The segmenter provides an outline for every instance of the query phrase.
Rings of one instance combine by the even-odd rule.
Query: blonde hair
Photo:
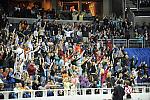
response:
[[[107,78],[110,78],[111,76],[111,72],[108,72],[107,74]]]

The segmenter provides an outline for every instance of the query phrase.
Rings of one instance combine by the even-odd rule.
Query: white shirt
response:
[[[44,36],[44,34],[45,30],[43,29],[40,30],[40,35]]]
[[[63,36],[59,34],[58,33],[57,38],[60,40],[62,40]]]
[[[73,20],[77,20],[78,14],[74,14],[72,15],[73,19]]]
[[[17,45],[19,41],[18,35],[17,35],[15,41]]]
[[[38,37],[38,31],[36,29],[34,32],[34,37]]]
[[[16,52],[18,57],[22,59],[24,59],[24,49],[23,49],[19,47],[20,48],[17,48]]]
[[[77,33],[78,36],[82,37],[82,33],[83,32],[79,31]]]
[[[68,50],[69,46],[69,43],[67,42],[65,42],[65,46]]]
[[[100,43],[98,41],[97,45],[97,49],[101,48],[100,47]]]
[[[126,88],[125,86],[125,93],[127,94],[131,94],[132,92],[132,87],[131,86],[127,86]]]
[[[71,31],[68,31],[64,30],[66,37],[71,37],[71,35],[74,31],[75,30]]]
[[[30,40],[29,42],[28,40],[27,44],[31,51],[32,49],[33,51],[33,46]]]
[[[14,76],[14,78],[19,79],[21,79],[21,73],[20,72],[16,72]]]
[[[84,15],[82,14],[83,15],[79,15],[79,20],[82,21],[83,21],[83,19]]]

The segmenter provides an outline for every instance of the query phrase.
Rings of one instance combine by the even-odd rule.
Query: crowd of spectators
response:
[[[140,1],[139,5],[140,3],[140,7],[150,7],[150,0],[138,0]]]
[[[127,80],[133,85],[137,83],[150,82],[149,72],[149,66],[144,62],[137,66],[138,58],[134,57],[130,59],[128,55],[124,50],[124,46],[120,46],[120,47],[113,45],[111,40],[109,41],[106,39],[120,38],[124,38],[129,39],[130,37],[129,31],[132,25],[126,20],[120,24],[114,23],[110,21],[106,16],[101,24],[97,18],[91,23],[59,23],[55,21],[49,22],[41,19],[31,25],[28,24],[26,20],[21,21],[18,25],[19,26],[14,28],[9,23],[5,28],[0,31],[0,79],[4,82],[4,86],[3,90],[14,90],[12,91],[21,90],[38,90],[49,89],[48,96],[54,95],[51,89],[58,88],[68,89],[87,88],[101,88],[105,87],[110,88],[114,86],[117,80],[121,80],[122,84]],[[25,92],[23,96],[24,98],[31,97],[30,92]],[[16,98],[18,94],[11,93],[9,98]],[[41,92],[36,92],[36,96],[41,96]],[[106,41],[99,41],[99,39],[103,39]],[[62,91],[60,91],[59,95],[62,95]],[[144,37],[148,35],[143,34]]]
[[[76,10],[68,11],[70,10],[65,10],[65,11],[53,9],[51,11],[50,9],[46,10],[45,10],[36,4],[34,4],[34,5],[30,7],[29,4],[24,4],[22,3],[17,5],[11,9],[8,15],[11,17],[24,18],[37,18],[41,19],[39,18],[50,19],[55,19],[70,20],[92,20],[93,18],[90,12],[91,11],[85,11],[79,12]]]
[[[44,11],[45,10],[41,8],[37,5],[36,4],[32,7],[31,7],[28,5],[23,4],[19,4],[13,8],[15,9],[11,11],[13,13],[9,15],[14,17],[21,18],[43,18],[54,19],[56,15],[54,14],[56,14],[54,9],[50,10]]]
[[[132,1],[134,5],[140,4],[138,5],[141,7],[150,7],[150,0],[129,0]]]

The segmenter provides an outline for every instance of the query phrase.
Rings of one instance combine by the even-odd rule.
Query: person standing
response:
[[[117,84],[114,88],[114,90],[112,100],[123,100],[123,96],[125,95],[124,89],[121,85],[121,81],[119,80],[118,79]]]
[[[4,83],[0,78],[0,91],[5,91],[3,90],[4,86]],[[0,100],[5,98],[4,97],[4,96],[1,92],[0,94]]]
[[[131,99],[132,87],[128,85],[131,83],[128,81],[127,82],[126,80],[125,85],[124,87],[127,100],[130,100]]]

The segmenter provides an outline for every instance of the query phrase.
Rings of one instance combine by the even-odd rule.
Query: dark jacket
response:
[[[115,87],[114,86],[114,91],[112,100],[123,100],[123,96],[125,95],[124,88],[119,85]]]

